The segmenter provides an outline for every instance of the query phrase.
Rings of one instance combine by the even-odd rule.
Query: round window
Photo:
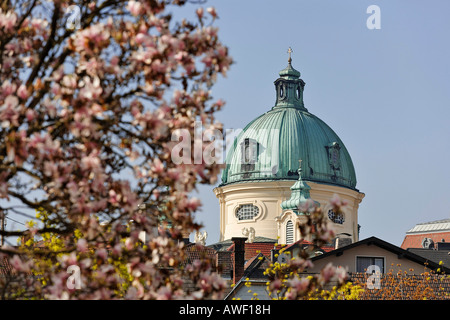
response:
[[[328,212],[328,218],[335,223],[339,224],[343,224],[345,220],[343,213],[336,213],[332,210],[330,209]]]
[[[259,209],[257,206],[250,204],[245,204],[240,206],[239,206],[237,210],[236,211],[236,216],[238,219],[239,220],[251,220],[255,218],[259,213]]]

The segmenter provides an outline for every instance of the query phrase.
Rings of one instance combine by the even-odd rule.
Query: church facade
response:
[[[354,242],[359,241],[358,208],[364,196],[356,187],[356,174],[350,155],[341,139],[326,123],[308,111],[303,102],[305,83],[300,77],[300,72],[293,68],[290,56],[288,66],[279,72],[279,76],[275,81],[276,102],[272,108],[249,123],[236,138],[226,157],[226,166],[222,174],[222,183],[213,190],[220,203],[220,241],[246,235],[276,239],[283,244],[289,244],[298,241],[300,237],[297,226],[306,218],[298,207],[309,198],[317,202],[333,224],[337,235],[342,235]],[[328,203],[335,193],[349,204],[345,213],[337,214],[332,211]]]

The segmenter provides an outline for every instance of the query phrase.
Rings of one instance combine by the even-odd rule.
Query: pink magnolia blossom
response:
[[[8,183],[6,182],[6,178],[8,174],[8,172],[6,171],[4,171],[0,173],[0,200],[1,198],[9,200],[8,193]]]
[[[330,262],[321,270],[320,275],[320,279],[323,283],[327,283],[328,282],[334,277],[335,277],[336,271],[336,267]]]
[[[91,171],[93,172],[97,172],[101,170],[101,164],[99,156],[97,151],[95,149],[90,155],[86,156],[81,159],[81,167],[85,170]]]
[[[200,20],[202,18],[204,13],[204,9],[200,7],[200,8],[197,9],[196,12],[197,15]]]
[[[154,174],[159,175],[157,174],[162,174],[165,170],[165,168],[163,164],[159,158],[156,158],[153,162],[152,167],[151,165],[151,170],[153,173]]]
[[[136,16],[140,14],[142,9],[142,4],[138,1],[128,1],[128,5],[127,8],[130,12],[132,15]]]
[[[183,262],[183,246],[176,244],[182,232],[194,230],[194,213],[200,208],[201,202],[190,194],[199,183],[210,183],[217,178],[221,166],[203,161],[192,165],[177,165],[170,161],[171,132],[184,129],[191,133],[195,119],[201,119],[206,128],[215,124],[214,114],[223,104],[220,100],[214,104],[209,88],[216,82],[218,74],[224,74],[232,62],[227,49],[220,43],[217,27],[198,25],[191,29],[169,17],[172,4],[158,0],[149,4],[141,1],[105,2],[101,7],[93,1],[86,5],[86,17],[79,30],[66,30],[64,25],[58,22],[55,31],[51,19],[52,13],[42,15],[37,9],[0,11],[0,30],[5,41],[1,67],[0,102],[0,121],[6,148],[5,169],[0,174],[0,197],[33,211],[37,209],[47,211],[46,221],[29,230],[31,236],[51,230],[67,252],[55,254],[45,242],[38,251],[47,253],[39,256],[31,249],[12,259],[19,272],[29,271],[32,266],[45,278],[46,286],[29,278],[20,285],[20,290],[4,290],[14,296],[58,299],[114,299],[123,297],[141,299],[204,298],[219,297],[225,286],[223,281],[205,261],[195,263],[191,271],[177,269]],[[67,290],[68,265],[80,266],[84,284],[81,290]],[[186,274],[192,278],[196,287],[190,295],[182,289]],[[130,279],[120,274],[116,264],[123,261],[129,269]],[[158,215],[166,216],[172,227],[169,232],[164,224],[156,224]],[[136,213],[138,207],[144,200],[153,203],[144,212]],[[39,261],[43,256],[49,263],[29,265],[23,261]],[[160,264],[173,268],[174,272],[168,275],[160,269]],[[63,13],[68,7],[67,3],[59,1],[56,7]],[[142,246],[138,235],[147,231],[146,245]],[[103,19],[98,15],[100,11],[118,13]],[[75,242],[72,229],[79,230],[83,236]],[[27,192],[19,194],[14,186],[25,186]],[[202,9],[196,11],[197,18],[203,18],[205,13]],[[210,7],[207,11],[215,20],[217,13]],[[125,281],[129,288],[127,293],[121,292]],[[107,218],[108,223],[100,224],[100,218]],[[194,84],[198,90],[190,90]]]
[[[10,259],[10,263],[13,268],[17,271],[26,272],[30,272],[29,263],[23,262],[21,258],[17,255],[14,255],[12,259]]]
[[[12,31],[17,21],[17,16],[15,12],[9,11],[5,13],[4,14],[1,8],[0,10],[0,28],[3,28],[8,32]]]
[[[77,242],[77,250],[80,252],[84,253],[88,251],[88,242],[84,239],[79,239]]]
[[[304,277],[298,278],[300,277],[296,277],[293,279],[289,280],[289,287],[296,290],[295,294],[296,294],[293,298],[296,298],[296,296],[297,295],[301,295],[306,292],[310,284],[310,280],[308,278]]]
[[[346,206],[348,203],[345,199],[341,199],[338,194],[333,194],[332,199],[331,197],[330,203],[334,208],[338,208]]]
[[[217,13],[214,7],[209,7],[208,9],[207,7],[207,11],[213,18],[217,18]]]
[[[15,83],[12,83],[8,80],[7,80],[3,82],[1,86],[1,95],[5,97],[11,95],[16,90],[16,86],[17,87]]]
[[[19,122],[18,121],[20,113],[19,106],[19,102],[16,96],[8,95],[4,101],[4,103],[0,108],[0,119],[2,122],[2,127],[9,127],[12,123],[12,125],[17,127],[19,126]]]
[[[188,199],[187,200],[182,202],[181,205],[189,211],[194,212],[201,206],[201,200],[195,197]]]
[[[81,52],[92,53],[96,50],[100,50],[103,46],[108,44],[110,36],[110,33],[105,29],[103,24],[96,24],[80,32],[75,33],[72,39],[76,50]]]
[[[92,80],[88,77],[84,77],[83,82],[83,86],[80,91],[80,98],[88,100],[94,100],[99,98],[103,91],[100,85],[100,81],[98,77],[96,77]]]
[[[31,26],[35,32],[40,33],[47,28],[48,24],[48,21],[43,19],[37,18],[33,18],[31,21]]]
[[[105,260],[107,259],[108,255],[107,250],[105,248],[101,248],[96,251],[96,254],[100,259]]]

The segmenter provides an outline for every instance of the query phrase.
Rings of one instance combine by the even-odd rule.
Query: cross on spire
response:
[[[288,62],[291,63],[292,59],[291,58],[291,54],[293,51],[291,47],[289,47],[287,51],[289,55],[289,57]]]

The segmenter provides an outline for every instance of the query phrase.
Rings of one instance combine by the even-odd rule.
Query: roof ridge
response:
[[[440,223],[448,223],[446,222],[450,223],[450,218],[448,218],[444,219],[437,220],[426,222],[415,224],[418,225],[435,224]]]

